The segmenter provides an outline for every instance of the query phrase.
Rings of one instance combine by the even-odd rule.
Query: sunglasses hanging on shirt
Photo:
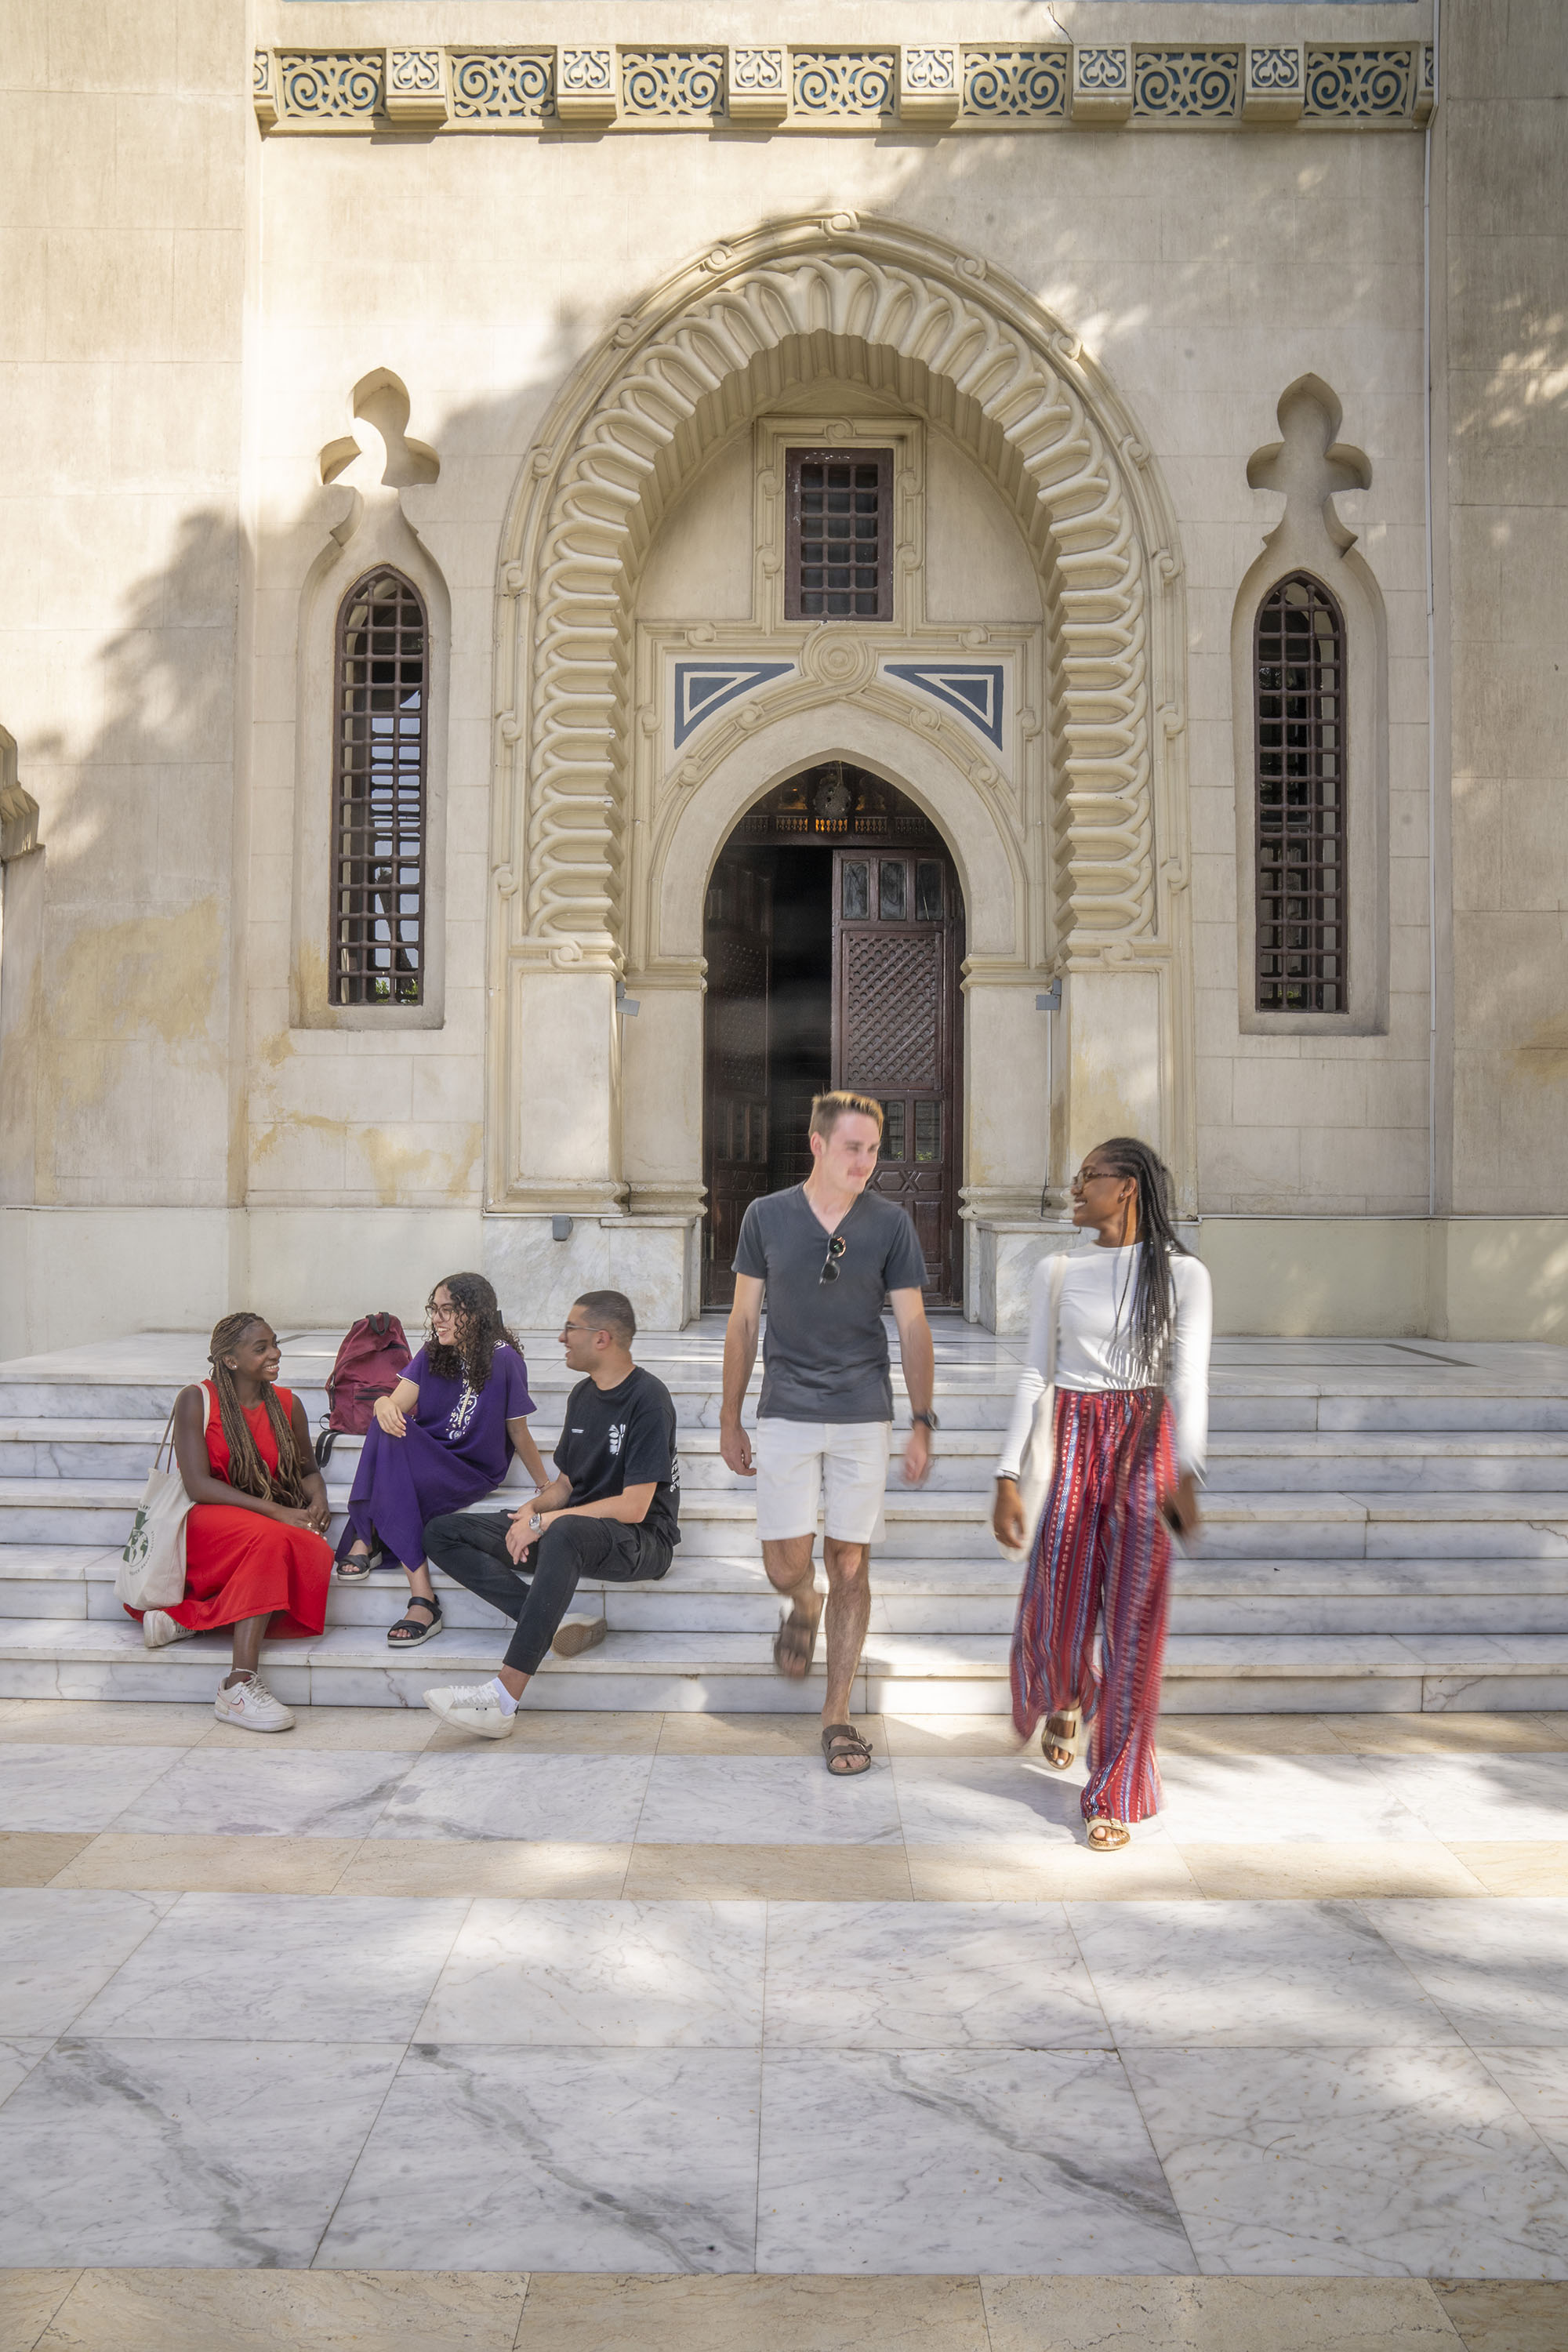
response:
[[[846,1255],[847,1242],[843,1234],[835,1234],[829,1240],[822,1270],[819,1278],[819,1286],[838,1280],[838,1261]]]

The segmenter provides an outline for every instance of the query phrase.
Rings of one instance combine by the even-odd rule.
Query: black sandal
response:
[[[872,1756],[871,1746],[848,1723],[825,1727],[820,1737],[828,1773],[835,1778],[858,1777],[869,1769]]]
[[[388,1631],[387,1639],[390,1645],[399,1648],[417,1646],[430,1639],[443,1629],[443,1620],[440,1603],[421,1595],[413,1595],[407,1608],[420,1607],[431,1611],[431,1622],[424,1625],[406,1613]]]
[[[357,1556],[351,1551],[335,1563],[337,1578],[343,1581],[358,1581],[366,1580],[374,1570],[384,1562],[386,1557],[384,1548],[379,1545],[374,1545],[364,1555]]]

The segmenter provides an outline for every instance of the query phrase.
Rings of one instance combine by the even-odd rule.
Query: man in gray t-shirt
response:
[[[790,1680],[809,1675],[824,1606],[815,1586],[813,1554],[819,1504],[825,1487],[827,1674],[822,1744],[829,1771],[841,1778],[868,1769],[871,1750],[849,1724],[850,1695],[869,1617],[868,1549],[880,1538],[893,1401],[882,1306],[891,1304],[913,1420],[902,1463],[906,1483],[923,1482],[930,1465],[934,1353],[922,1302],[924,1256],[908,1213],[868,1189],[880,1150],[882,1108],[869,1097],[838,1092],[816,1098],[811,1118],[812,1174],[805,1183],[753,1202],[746,1211],[734,1255],[735,1296],[726,1336],[720,1451],[731,1471],[756,1478],[758,1530],[769,1581],[792,1601],[773,1645],[775,1667]],[[768,1318],[763,1375],[754,1444],[741,1423],[742,1406],[754,1363],[764,1294]]]

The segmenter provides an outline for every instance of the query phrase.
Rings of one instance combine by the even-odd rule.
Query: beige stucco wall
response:
[[[1123,398],[1170,497],[1186,600],[1185,718],[1191,892],[1199,1206],[1220,1219],[1418,1215],[1428,1205],[1427,670],[1424,517],[1421,137],[1409,131],[1267,130],[825,136],[258,136],[248,105],[248,45],[777,37],[762,7],[438,0],[345,5],[174,0],[14,0],[0,12],[5,235],[0,241],[0,721],[16,736],[46,845],[38,989],[7,1013],[0,1192],[25,1213],[5,1251],[0,1310],[15,1333],[82,1320],[118,1255],[134,1265],[130,1320],[262,1276],[297,1308],[353,1306],[384,1265],[477,1252],[480,1228],[498,532],[548,404],[613,320],[690,254],[766,218],[816,206],[908,221],[1015,275],[1086,346]],[[1438,1206],[1562,1212],[1568,1055],[1563,1004],[1563,12],[1549,0],[1513,0],[1504,39],[1483,0],[1448,0],[1436,159],[1441,861],[1453,854],[1452,989],[1438,1006]],[[1309,373],[1329,384],[1372,483],[1337,499],[1387,621],[1387,1033],[1333,1038],[1248,1034],[1238,1016],[1238,909],[1232,650],[1240,598],[1283,501],[1246,483],[1287,386]],[[311,900],[331,751],[314,679],[336,598],[364,565],[395,555],[422,580],[437,619],[444,858],[435,906],[442,1026],[324,1021],[310,1015]],[[750,595],[751,456],[742,434],[667,520],[638,593],[643,619],[742,618]],[[924,609],[957,625],[984,584],[994,619],[1033,620],[1039,593],[1002,501],[932,435]],[[1110,39],[1279,37],[1423,38],[1431,10],[1063,5],[1060,23]],[[384,441],[353,390],[382,370],[407,387],[409,433],[437,454],[438,479],[384,485]],[[929,37],[1026,37],[1040,15],[1005,0],[936,0],[920,13]],[[795,11],[791,37],[897,37],[885,0]],[[1497,1250],[1477,1244],[1443,1277],[1477,1315]],[[353,433],[363,457],[323,488],[322,450]],[[1520,1296],[1559,1279],[1546,1228]],[[1439,971],[1448,967],[1447,867],[1439,864]],[[62,1211],[141,1221],[48,1230]]]
[[[1136,417],[1176,506],[1188,587],[1201,1202],[1218,1210],[1426,1208],[1425,617],[1419,411],[1422,375],[1419,137],[1252,131],[955,138],[448,137],[414,142],[275,137],[261,151],[268,251],[258,340],[268,514],[290,530],[287,561],[260,552],[276,600],[280,681],[289,578],[323,540],[332,496],[311,487],[320,449],[349,426],[349,388],[371,368],[395,368],[413,400],[411,428],[440,453],[442,478],[403,500],[450,591],[453,624],[449,918],[479,922],[494,532],[532,429],[576,355],[684,257],[758,220],[826,203],[921,225],[1015,273],[1102,362]],[[1229,639],[1237,589],[1280,505],[1246,487],[1247,457],[1276,436],[1279,395],[1309,367],[1328,377],[1374,468],[1372,488],[1343,502],[1387,603],[1394,659],[1394,994],[1389,1036],[1339,1040],[1242,1037],[1238,1024]],[[479,1118],[479,1002],[458,989],[442,1037],[380,1037],[369,1055],[282,1027],[276,893],[258,876],[251,943],[252,1043],[267,1112],[249,1180],[271,1201],[474,1196],[461,1113]],[[668,519],[638,602],[642,617],[690,618],[699,578],[716,621],[744,616],[749,456],[742,436]],[[1023,616],[1036,593],[1002,504],[983,485],[966,511],[944,488],[958,457],[933,442],[926,610],[952,619],[986,579]],[[314,46],[366,37],[363,10],[297,5],[258,13],[258,37]],[[485,39],[559,38],[559,10],[488,5]],[[694,7],[649,12],[663,38],[714,33],[719,14]],[[402,11],[398,37],[461,37],[454,10]],[[626,11],[574,11],[583,37],[637,37]],[[456,1063],[437,1118],[422,1097],[421,1066],[436,1052]],[[842,40],[880,22],[871,5],[823,12],[822,27]],[[294,789],[324,790],[320,751],[296,751]],[[289,785],[281,750],[265,772],[283,826]],[[1189,37],[1205,12],[1158,10],[1159,30]],[[931,8],[949,28],[975,37],[977,11]],[[1373,11],[1377,31],[1409,33],[1410,11]],[[723,37],[746,38],[748,11],[724,10]],[[331,1108],[322,1108],[316,1062],[331,1063]],[[998,8],[991,29],[1017,35],[1016,10]]]
[[[1452,1037],[1452,1126],[1444,1137],[1443,1183],[1458,1211],[1568,1210],[1568,13],[1554,0],[1511,0],[1503,40],[1497,10],[1479,0],[1447,0],[1443,11],[1445,96],[1438,120],[1435,179],[1438,235],[1435,275],[1440,474],[1448,510],[1439,547],[1447,566],[1446,655],[1438,684],[1451,698],[1451,759],[1439,782],[1452,827],[1452,992],[1444,1006],[1444,1048]]]
[[[43,865],[36,988],[7,1010],[6,1136],[0,1155],[0,1195],[12,1203],[223,1205],[242,1176],[237,1109],[243,1075],[231,1026],[237,733],[245,692],[237,656],[244,594],[241,467],[248,173],[257,162],[247,91],[246,11],[236,1],[98,8],[79,0],[5,7],[0,30],[0,719],[16,740],[22,780],[38,803]]]

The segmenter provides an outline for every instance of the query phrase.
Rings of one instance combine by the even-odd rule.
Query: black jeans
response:
[[[670,1565],[671,1549],[638,1527],[605,1518],[570,1516],[555,1522],[516,1564],[505,1546],[511,1514],[458,1512],[438,1517],[426,1526],[424,1538],[426,1559],[517,1623],[503,1663],[528,1676],[537,1673],[584,1576],[612,1581],[652,1580],[663,1577]]]

